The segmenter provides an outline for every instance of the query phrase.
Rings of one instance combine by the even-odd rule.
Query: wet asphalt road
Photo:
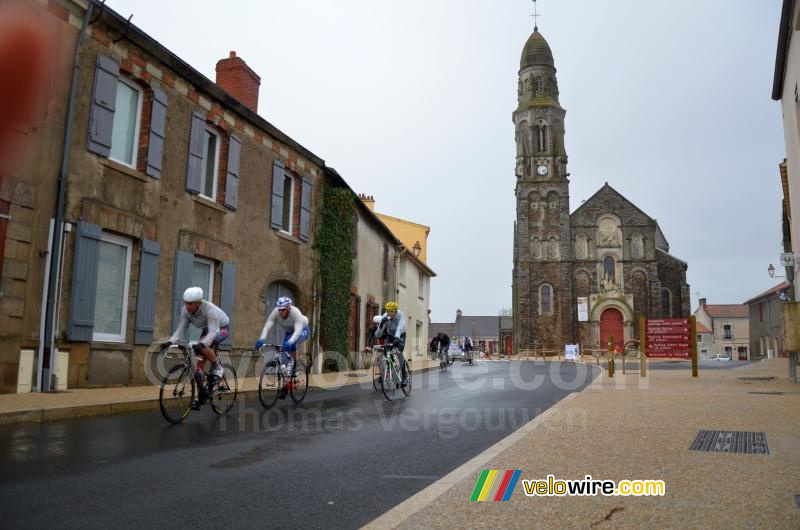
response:
[[[387,402],[380,393],[357,385],[329,391],[310,392],[302,406],[282,401],[270,412],[263,411],[257,399],[242,402],[226,417],[216,417],[209,407],[190,414],[186,423],[174,427],[165,422],[158,411],[0,427],[0,523],[4,528],[65,527],[119,527],[130,528],[171,527],[236,528],[246,525],[259,527],[354,528],[369,522],[503,438],[571,392],[581,390],[599,371],[573,363],[481,362],[471,367],[457,363],[444,375],[433,372],[415,374],[413,395]]]

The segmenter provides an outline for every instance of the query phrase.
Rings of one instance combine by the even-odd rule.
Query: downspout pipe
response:
[[[94,7],[94,1],[90,0],[84,15],[79,36],[76,43],[73,59],[72,76],[67,111],[61,164],[58,182],[58,194],[55,221],[54,225],[52,251],[49,256],[50,263],[49,270],[46,313],[44,329],[44,336],[40,333],[40,340],[44,340],[49,347],[52,360],[55,332],[54,328],[57,292],[59,283],[60,267],[60,250],[62,245],[64,212],[65,208],[66,182],[68,172],[69,152],[72,140],[72,128],[80,63],[80,48],[85,38]],[[41,391],[50,391],[50,381],[43,381],[43,372],[38,374]],[[54,368],[52,362],[48,372],[52,373]]]

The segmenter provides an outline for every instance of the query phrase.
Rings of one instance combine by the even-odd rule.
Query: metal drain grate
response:
[[[752,394],[771,395],[784,395],[784,392],[778,391],[751,391],[748,393]]]
[[[744,377],[739,377],[740,380],[745,381],[771,381],[777,379],[775,376],[746,376]]]
[[[690,450],[709,452],[740,453],[745,454],[769,454],[769,450],[765,433],[761,432],[721,431],[713,431],[701,430],[692,444]]]

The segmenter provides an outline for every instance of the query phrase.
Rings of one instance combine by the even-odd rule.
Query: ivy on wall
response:
[[[320,253],[321,305],[319,329],[320,333],[320,342],[323,350],[338,352],[346,357],[349,344],[348,338],[352,276],[353,241],[355,226],[354,214],[355,196],[349,189],[334,186],[326,182],[323,194],[323,202],[319,229],[315,239],[315,246]]]

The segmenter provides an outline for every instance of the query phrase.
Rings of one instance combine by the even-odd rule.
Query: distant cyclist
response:
[[[211,373],[213,378],[217,380],[223,376],[223,368],[219,359],[213,350],[221,342],[228,337],[230,320],[223,310],[211,302],[203,300],[203,289],[199,287],[190,287],[184,291],[183,297],[184,305],[181,311],[178,326],[170,339],[171,343],[175,344],[185,339],[186,332],[190,323],[201,330],[201,336],[198,342],[194,347],[197,354],[210,362],[213,367]]]
[[[380,338],[385,338],[385,343],[393,347],[397,348],[399,359],[401,366],[401,377],[402,375],[401,387],[406,387],[408,379],[408,368],[403,353],[405,344],[407,323],[404,313],[398,309],[398,305],[395,301],[390,301],[385,304],[385,312],[375,333],[375,337]]]
[[[279,297],[276,306],[267,318],[259,339],[255,342],[255,349],[259,350],[265,343],[267,337],[272,329],[276,325],[285,332],[281,350],[281,368],[285,371],[290,370],[291,362],[296,354],[298,344],[308,339],[310,335],[309,321],[296,306],[292,305],[292,300],[288,297]],[[285,389],[280,390],[278,397],[282,399],[287,395]]]
[[[442,358],[449,364],[449,351],[450,339],[448,335],[442,332],[437,333],[440,356]]]

